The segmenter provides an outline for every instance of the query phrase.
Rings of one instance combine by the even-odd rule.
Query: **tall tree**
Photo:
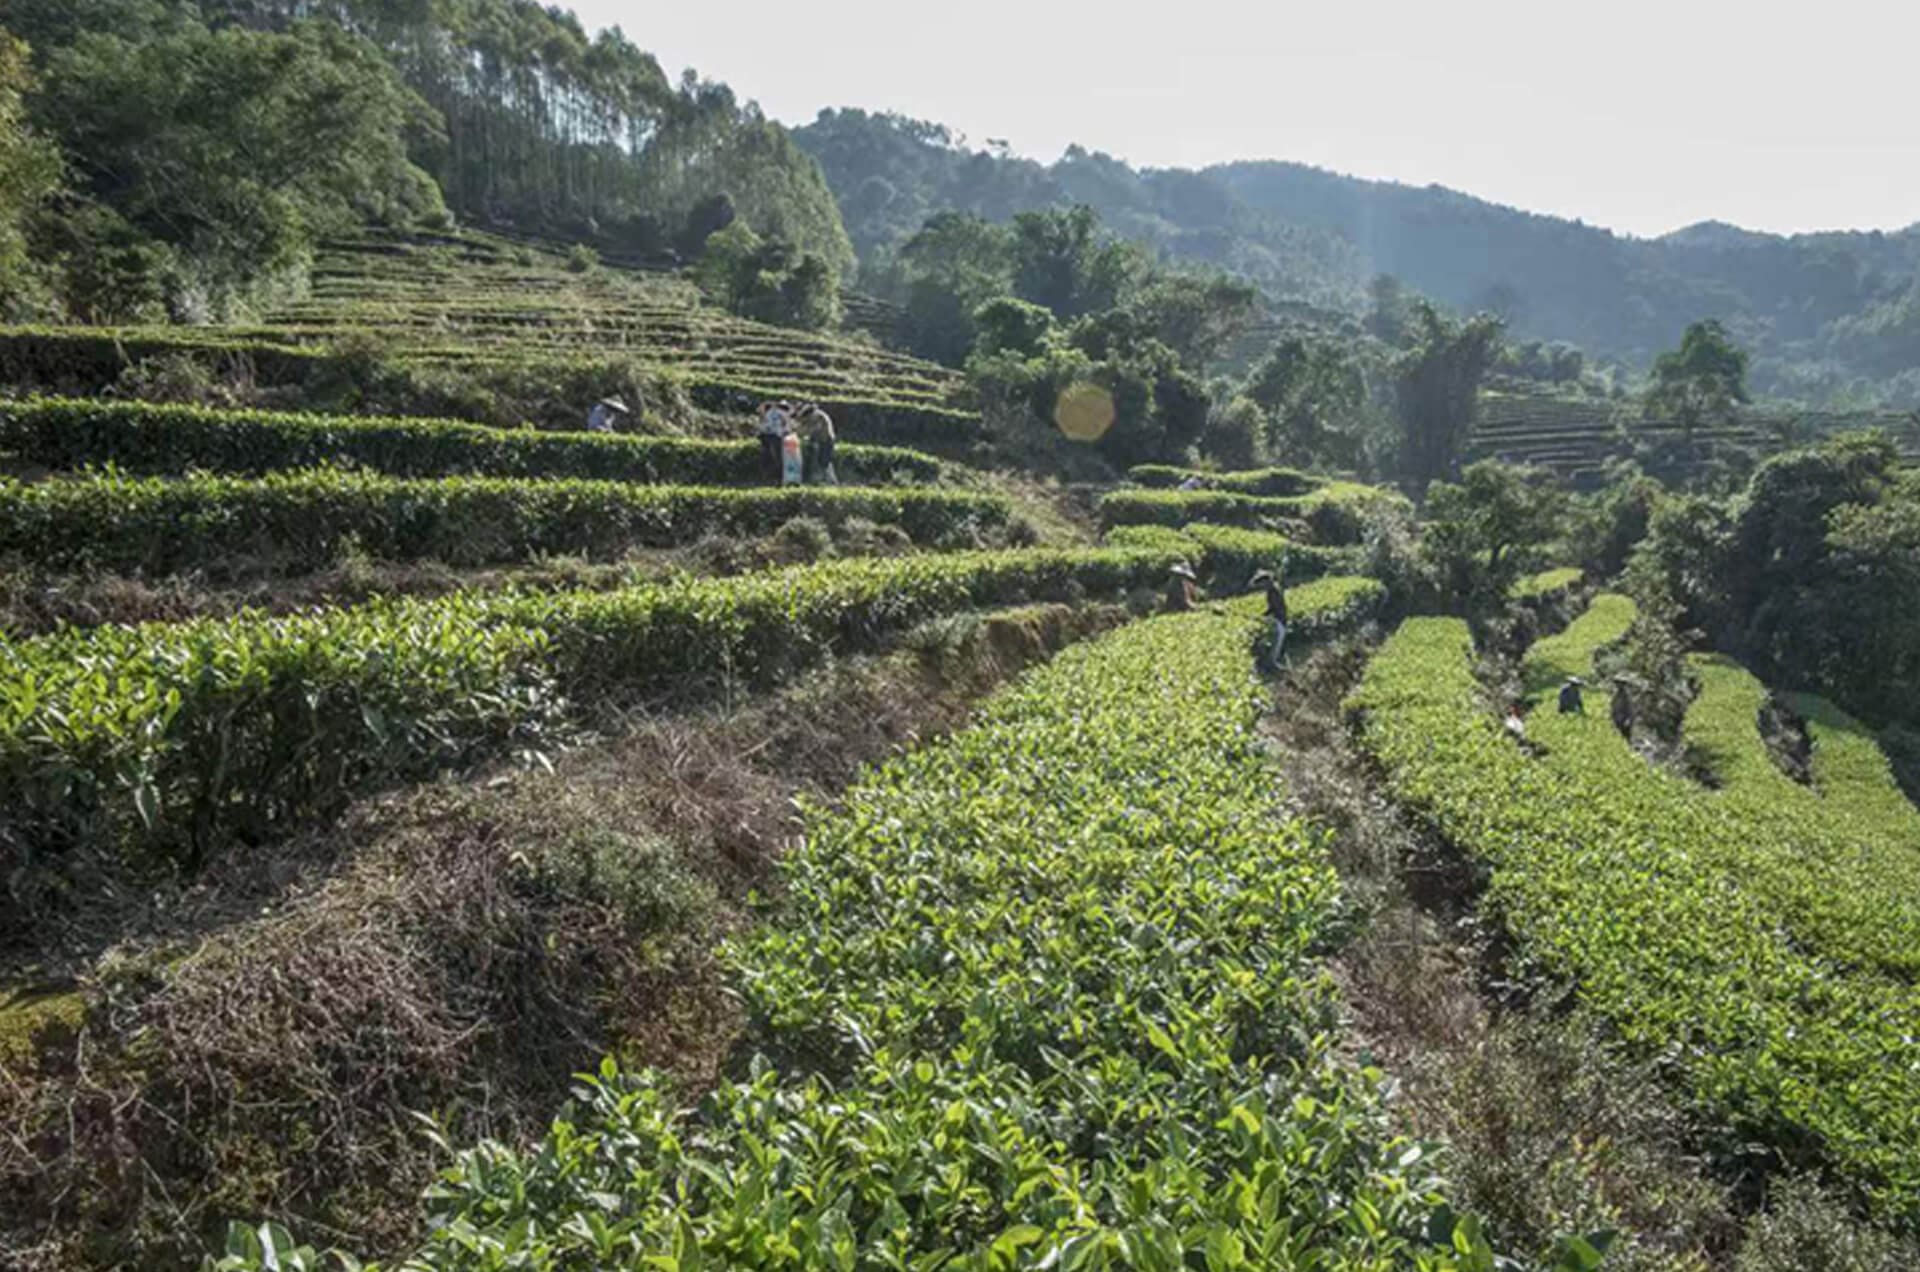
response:
[[[1446,317],[1423,300],[1413,306],[1412,347],[1397,361],[1396,394],[1402,433],[1402,470],[1420,489],[1456,473],[1473,425],[1480,386],[1497,358],[1503,326],[1497,318],[1483,314],[1459,323]]]
[[[1733,422],[1738,406],[1749,401],[1746,383],[1749,355],[1734,344],[1720,321],[1710,319],[1691,324],[1684,333],[1678,349],[1662,353],[1655,361],[1644,404],[1649,415],[1678,421],[1689,446],[1700,427]]]
[[[1098,217],[1091,208],[1081,204],[1071,209],[1021,213],[1012,219],[1013,290],[1018,297],[1047,308],[1064,320],[1113,308],[1120,304],[1147,271],[1147,262],[1138,248],[1102,234]]]
[[[25,44],[0,27],[0,315],[4,315],[25,286],[24,272],[27,265],[25,219],[58,187],[61,168],[58,152],[49,142],[33,134],[26,125],[23,97],[31,83]]]

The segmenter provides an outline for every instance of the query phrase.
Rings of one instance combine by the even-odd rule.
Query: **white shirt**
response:
[[[587,430],[591,432],[609,432],[613,430],[613,423],[616,413],[604,403],[598,403],[591,409],[587,423]]]

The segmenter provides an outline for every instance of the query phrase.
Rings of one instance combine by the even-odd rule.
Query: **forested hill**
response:
[[[300,285],[318,239],[369,223],[443,225],[457,219],[583,241],[633,257],[689,252],[736,218],[839,271],[854,259],[822,174],[782,129],[725,86],[688,74],[677,82],[616,29],[590,36],[571,13],[520,0],[0,0],[0,318],[66,318],[92,322],[205,317],[264,307]]]
[[[1651,241],[1625,237],[1576,221],[1522,212],[1446,189],[1361,180],[1296,164],[1248,161],[1199,171],[1139,169],[1077,146],[1048,166],[1011,156],[1001,147],[969,148],[944,127],[856,110],[827,111],[794,138],[822,163],[856,247],[868,259],[912,233],[930,212],[954,208],[996,217],[1050,204],[1086,202],[1122,235],[1149,243],[1175,259],[1221,267],[1255,282],[1272,297],[1359,311],[1371,277],[1384,272],[1458,309],[1495,309],[1523,336],[1574,343],[1642,370],[1695,319],[1718,316],[1754,354],[1754,386],[1764,392],[1816,401],[1920,402],[1920,226],[1896,233],[1837,233],[1780,237],[1709,223]]]

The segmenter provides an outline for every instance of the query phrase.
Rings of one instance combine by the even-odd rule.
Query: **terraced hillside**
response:
[[[612,361],[682,386],[701,410],[738,412],[769,396],[820,400],[858,436],[933,440],[970,435],[977,417],[953,404],[960,378],[947,368],[889,351],[868,338],[796,331],[740,319],[701,301],[692,284],[674,275],[597,265],[475,231],[373,235],[326,244],[314,267],[311,294],[264,316],[258,325],[222,328],[0,329],[0,374],[10,381],[89,390],[105,384],[132,360],[175,351],[211,358],[228,351],[248,355],[257,374],[269,382],[297,380],[350,336],[417,367],[511,367],[562,378]],[[869,322],[884,322],[884,311],[866,305],[859,310]]]
[[[1569,398],[1493,390],[1482,394],[1468,458],[1492,458],[1549,469],[1576,486],[1598,485],[1608,459],[1633,453],[1634,444],[1649,445],[1679,440],[1683,432],[1676,423],[1647,419],[1636,402]],[[1725,442],[1765,454],[1789,444],[1804,444],[1838,432],[1880,428],[1892,433],[1910,455],[1920,456],[1920,419],[1911,412],[1875,411],[1796,411],[1767,407],[1746,412],[1736,426],[1697,429],[1697,440]]]
[[[1819,1167],[1844,1180],[1884,1222],[1910,1231],[1920,1224],[1920,1079],[1910,1061],[1920,1018],[1914,987],[1920,920],[1910,884],[1920,860],[1920,817],[1901,793],[1872,734],[1825,702],[1800,698],[1813,742],[1804,784],[1783,774],[1759,736],[1760,684],[1725,658],[1696,659],[1701,688],[1683,730],[1708,780],[1654,765],[1633,749],[1604,713],[1555,714],[1551,690],[1566,675],[1596,676],[1597,656],[1625,635],[1636,611],[1627,597],[1602,594],[1572,627],[1533,646],[1522,669],[1534,706],[1523,745],[1505,733],[1474,674],[1468,625],[1456,619],[1411,618],[1376,656],[1351,704],[1395,794],[1491,871],[1488,901],[1534,964],[1575,988],[1579,1000],[1631,1054],[1655,1058],[1712,1117],[1792,1167]]]
[[[660,751],[630,768],[623,749],[666,719],[671,766],[690,738],[728,730],[741,702],[767,706],[773,729],[832,710],[829,686],[866,685],[847,710],[899,719],[864,757],[916,736],[915,692],[937,701],[943,722],[965,709],[936,654],[973,623],[1014,630],[1021,661],[1157,605],[1170,566],[1187,561],[1222,595],[1261,567],[1286,565],[1296,579],[1351,571],[1349,550],[1315,544],[1313,526],[1377,496],[1300,474],[1250,474],[1240,480],[1301,520],[1291,538],[1260,527],[1189,522],[1118,530],[1107,545],[1018,546],[1009,496],[977,473],[919,451],[848,443],[842,472],[858,484],[757,489],[752,442],[499,429],[452,421],[35,397],[0,404],[0,1263],[25,1250],[45,1267],[191,1262],[230,1217],[317,1215],[315,1229],[375,1249],[418,1228],[415,1198],[430,1174],[406,1110],[443,1107],[464,1140],[556,1109],[569,1074],[607,1053],[663,1056],[721,1048],[736,1029],[712,957],[712,873],[740,892],[772,884],[730,862],[740,796],[699,787],[737,779],[766,743],[665,773]],[[1107,827],[1083,796],[1128,800],[1176,757],[1191,779],[1153,797],[1173,813],[1237,788],[1250,856],[1238,867],[1216,853],[1214,812],[1164,861],[1127,838],[1102,850],[1114,861],[1179,872],[1253,869],[1281,908],[1261,932],[1199,883],[1189,905],[1154,884],[1137,898],[1173,937],[1224,923],[1240,934],[1201,967],[1236,975],[1249,960],[1282,973],[1228,999],[1182,976],[1162,987],[1182,997],[1133,1044],[1105,1029],[1089,1059],[1130,1068],[1143,1094],[1189,1104],[1207,1124],[1210,1167],[1181,1187],[1181,1213],[1209,1224],[1156,1234],[1168,1248],[1344,1250],[1358,1259],[1418,1248],[1436,1204],[1425,1158],[1382,1126],[1369,1080],[1346,1069],[1302,1016],[1326,1010],[1307,945],[1326,920],[1331,874],[1313,832],[1281,818],[1250,743],[1256,601],[1130,630],[1113,646],[1038,682],[952,748],[933,746],[871,797],[895,805],[955,773],[998,769],[1001,741],[1028,735],[1127,767],[1088,788],[1077,776],[1041,764],[1019,785],[931,802],[924,822],[955,838],[954,885],[967,870],[966,827],[1007,799],[1039,800],[1062,830],[1047,881],[1008,882],[1007,900],[1042,906],[1081,898]],[[289,359],[314,356],[335,326],[376,312],[392,315],[384,336],[422,359],[513,349],[515,323],[541,327],[498,297],[497,309],[446,303],[435,279],[486,276],[497,260],[447,260],[442,246],[365,259],[401,262],[373,307],[322,294],[272,333]],[[1028,1247],[1030,1222],[1050,1224],[1052,1247],[1140,1241],[1125,1191],[1068,1222],[1063,1193],[1033,1194],[1026,1175],[1005,1175],[1008,1219],[923,1223],[909,1243]],[[1185,1151],[1180,1121],[1116,1125],[1130,1147],[1046,1147],[1035,1163],[1156,1179]],[[1040,1005],[1011,1026],[993,1078],[1076,1117],[1104,1116],[1022,1041],[1072,1024]],[[1385,590],[1371,579],[1323,578],[1295,589],[1296,631],[1345,628],[1375,613]],[[1226,1172],[1242,1167],[1274,1182],[1298,1135],[1339,1145],[1279,1210],[1251,1220]],[[815,823],[824,855],[794,866],[796,897],[852,878],[831,865],[847,848],[881,855],[893,842],[858,816]],[[636,1228],[630,1249],[684,1240],[716,1257],[738,1253],[735,1229],[705,1200],[650,1235]],[[910,917],[845,906],[828,941],[889,941]],[[874,1089],[875,1111],[910,1120],[946,1115],[925,1091]],[[823,361],[820,382],[912,391],[906,379]],[[768,1038],[828,1046],[834,1020],[767,1020]],[[795,995],[768,991],[790,1016],[808,995],[861,996],[850,967]],[[781,954],[773,926],[747,989],[808,970]],[[810,735],[763,762],[785,770],[851,744]],[[944,1046],[918,1056],[947,1084],[983,1082]],[[501,793],[551,768],[536,817]],[[1247,1082],[1290,1085],[1316,1105],[1243,1095]],[[587,1233],[557,1195],[535,1220]],[[82,1128],[70,1120],[76,1101],[118,1111]],[[689,804],[722,830],[685,840]],[[1355,1196],[1353,1216],[1314,1200],[1331,1188]],[[573,314],[570,339],[599,340],[592,316]],[[789,1095],[838,1070],[793,1070]],[[763,1215],[749,1241],[786,1238]],[[71,1062],[76,1044],[89,1054],[84,1090]],[[1234,1029],[1274,1043],[1236,1050]]]

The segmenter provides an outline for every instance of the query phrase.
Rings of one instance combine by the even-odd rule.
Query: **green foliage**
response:
[[[979,307],[973,314],[973,324],[977,333],[973,347],[980,356],[987,357],[1004,354],[1026,359],[1043,356],[1054,330],[1053,315],[1043,307],[1011,297],[999,297]]]
[[[769,535],[794,517],[817,517],[825,528],[855,518],[898,526],[916,542],[937,546],[964,543],[1008,521],[1009,501],[997,494],[957,490],[794,487],[753,489],[482,477],[401,478],[321,469],[251,477],[130,478],[114,475],[35,483],[0,478],[0,557],[55,570],[99,569],[157,574],[218,570],[224,564],[251,559],[288,573],[321,568],[355,552],[388,561],[432,560],[462,566],[525,562],[549,555],[615,559],[632,548],[682,546],[708,536],[747,538]]]
[[[404,136],[425,106],[407,90],[373,47],[327,23],[300,24],[285,35],[237,28],[213,30],[182,19],[163,34],[136,39],[112,30],[86,30],[66,47],[44,50],[45,66],[32,117],[70,158],[76,192],[106,208],[145,239],[167,245],[174,254],[167,292],[174,309],[220,311],[264,279],[302,269],[317,235],[340,232],[361,219],[405,219],[438,207],[438,191],[408,159]]]
[[[20,309],[35,289],[28,273],[26,221],[57,188],[62,174],[58,149],[29,129],[22,100],[32,86],[26,46],[0,27],[0,319]]]
[[[1335,481],[1299,497],[1263,497],[1217,491],[1117,490],[1102,497],[1098,506],[1103,525],[1153,524],[1176,527],[1202,521],[1247,527],[1305,522],[1313,531],[1316,542],[1329,546],[1360,543],[1368,518],[1408,508],[1406,500],[1395,492]]]
[[[327,465],[352,466],[400,477],[483,476],[526,478],[571,478],[693,485],[756,485],[764,480],[757,443],[500,429],[460,421],[301,414],[77,399],[29,399],[0,404],[0,447],[31,463],[58,470],[101,465],[136,474],[183,474],[195,470],[254,476]],[[911,450],[842,443],[835,456],[842,477],[863,485],[941,483],[955,476],[942,462]]]
[[[1609,578],[1619,574],[1650,529],[1653,513],[1665,490],[1654,478],[1625,472],[1598,492],[1572,498],[1567,513],[1567,536],[1573,558],[1596,577]]]
[[[71,631],[0,646],[0,841],[22,869],[21,853],[57,854],[77,842],[189,856],[232,836],[253,841],[375,784],[423,775],[511,745],[536,751],[556,713],[619,693],[690,692],[723,677],[764,684],[837,648],[856,647],[938,613],[1158,583],[1175,558],[1155,551],[1031,551],[834,562],[725,580],[688,580],[609,592],[512,593],[395,601],[284,618],[249,616],[181,624]]]
[[[1575,567],[1561,567],[1547,570],[1517,579],[1508,589],[1508,597],[1518,601],[1535,601],[1563,595],[1582,581],[1584,571]]]
[[[1447,602],[1471,609],[1498,604],[1529,567],[1536,565],[1543,550],[1559,529],[1564,500],[1545,474],[1484,459],[1465,468],[1459,484],[1435,482],[1428,490],[1421,550]]]
[[[1366,457],[1364,410],[1368,394],[1362,370],[1348,343],[1292,336],[1278,343],[1249,373],[1243,391],[1264,411],[1263,448],[1268,455],[1291,462],[1341,468],[1360,468]]]
[[[781,239],[762,239],[742,220],[708,237],[694,276],[706,292],[739,316],[788,327],[815,330],[835,325],[839,318],[838,279],[833,266],[817,255],[799,252]]]
[[[1203,577],[1209,586],[1241,591],[1255,572],[1270,569],[1285,580],[1297,582],[1354,570],[1354,549],[1332,549],[1302,544],[1278,534],[1195,521],[1178,529],[1154,524],[1116,525],[1106,531],[1102,539],[1109,545],[1169,552],[1203,564]],[[1384,586],[1376,599],[1368,602],[1370,613],[1385,596]]]
[[[1064,210],[1058,209],[1020,213],[1012,220],[1010,250],[1012,294],[1046,308],[1064,321],[1118,308],[1149,269],[1146,258],[1136,246],[1102,235],[1099,218],[1092,209],[1083,205]]]
[[[1884,1059],[1900,1053],[1920,1022],[1911,976],[1920,921],[1910,882],[1920,848],[1920,814],[1900,799],[1870,734],[1839,719],[1814,747],[1831,765],[1805,789],[1774,771],[1759,743],[1754,716],[1759,687],[1730,663],[1703,664],[1715,730],[1750,758],[1723,790],[1712,790],[1640,758],[1600,712],[1561,717],[1546,698],[1528,720],[1529,751],[1516,746],[1481,702],[1466,625],[1456,620],[1414,619],[1382,648],[1353,700],[1366,746],[1382,763],[1395,794],[1491,869],[1490,896],[1532,967],[1573,984],[1586,1009],[1605,1019],[1621,1046],[1642,1057],[1658,1057],[1713,1114],[1791,1163],[1821,1164],[1869,1199],[1878,1215],[1908,1229],[1920,1221],[1920,1074]],[[1526,683],[1542,694],[1563,674],[1594,675],[1597,653],[1627,632],[1635,610],[1623,597],[1601,597],[1588,617],[1527,657]]]
[[[1160,272],[1139,288],[1127,306],[1153,338],[1171,349],[1185,366],[1205,367],[1222,357],[1230,346],[1250,329],[1260,314],[1258,293],[1248,284],[1220,275],[1200,275]]]
[[[1258,496],[1291,496],[1304,495],[1326,484],[1323,479],[1294,468],[1254,468],[1237,471],[1212,472],[1162,465],[1138,465],[1128,470],[1128,477],[1140,485],[1152,488],[1176,487],[1191,479],[1199,479],[1203,489]]]
[[[1491,1254],[1440,1205],[1427,1150],[1388,1131],[1372,1072],[1346,1069],[1332,1048],[1333,994],[1311,957],[1338,906],[1320,833],[1284,814],[1255,730],[1263,698],[1249,666],[1256,601],[1237,610],[1148,621],[1064,654],[996,698],[975,727],[874,770],[830,809],[808,809],[808,834],[784,860],[788,900],[782,923],[740,941],[727,953],[761,1042],[787,1065],[762,1060],[685,1112],[656,1080],[604,1066],[534,1151],[486,1144],[460,1155],[432,1193],[433,1233],[410,1267],[629,1266],[1231,1269],[1273,1266],[1490,1266]],[[1294,602],[1303,619],[1341,610],[1367,580],[1322,582]]]
[[[1424,301],[1416,306],[1412,346],[1398,361],[1396,388],[1402,435],[1401,470],[1419,487],[1455,476],[1471,432],[1482,381],[1497,357],[1502,329],[1500,321],[1485,314],[1461,323],[1446,318]]]
[[[1651,380],[1643,401],[1649,413],[1677,420],[1690,442],[1694,431],[1706,425],[1731,422],[1736,406],[1748,401],[1746,382],[1748,355],[1732,343],[1724,327],[1716,319],[1692,323],[1685,331],[1678,349],[1661,354],[1654,362]]]
[[[1633,570],[1637,588],[1672,598],[1686,624],[1703,629],[1716,645],[1750,663],[1770,681],[1822,689],[1853,709],[1877,720],[1920,717],[1920,662],[1913,633],[1920,628],[1920,578],[1914,566],[1920,534],[1920,485],[1899,469],[1899,457],[1885,436],[1842,437],[1820,447],[1786,452],[1760,465],[1744,493],[1730,500],[1674,500],[1660,506]]]
[[[1207,460],[1230,469],[1250,469],[1259,465],[1267,453],[1265,442],[1265,420],[1259,406],[1247,397],[1240,396],[1223,403],[1216,403],[1210,412],[1199,442],[1200,453]]]

